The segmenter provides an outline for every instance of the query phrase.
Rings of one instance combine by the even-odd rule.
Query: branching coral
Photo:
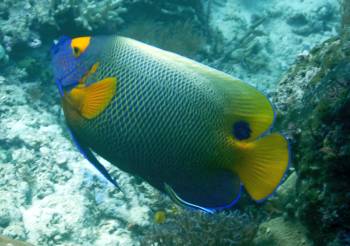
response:
[[[110,28],[115,28],[119,25],[123,23],[123,19],[120,16],[120,14],[125,12],[127,8],[123,7],[123,0],[108,0],[100,1],[86,0],[80,1],[68,0],[58,1],[52,0],[53,12],[54,16],[58,16],[68,12],[73,13],[74,20],[78,25],[87,30],[90,31],[109,25]]]
[[[31,47],[40,42],[41,35],[47,36],[47,32],[58,31],[64,29],[71,30],[76,33],[80,29],[87,31],[92,31],[103,27],[113,29],[115,33],[117,27],[124,22],[120,15],[126,11],[124,4],[128,1],[120,0],[105,0],[101,1],[85,0],[81,1],[73,0],[44,0],[36,1],[22,0],[20,1],[5,1],[0,4],[0,17],[1,31],[0,40],[9,52],[16,44],[26,44]]]
[[[91,33],[115,34],[121,30],[125,22],[132,23],[136,20],[137,24],[139,18],[147,22],[154,21],[157,15],[158,21],[163,22],[177,23],[182,22],[191,24],[173,24],[175,30],[191,32],[194,25],[198,27],[202,26],[201,21],[202,6],[201,2],[197,0],[189,1],[179,1],[175,3],[171,1],[139,0],[104,0],[100,1],[90,0],[44,0],[34,1],[28,0],[12,1],[6,0],[0,3],[0,47],[3,46],[8,53],[13,52],[13,48],[20,48],[21,51],[30,48],[36,48],[47,42],[51,42],[60,35],[85,35]],[[167,40],[177,40],[179,44],[182,39],[173,37]],[[198,37],[193,39],[189,38],[189,40],[198,41]],[[194,45],[190,45],[188,49],[192,49]],[[4,60],[0,58],[0,63]],[[170,31],[165,34],[169,35]]]

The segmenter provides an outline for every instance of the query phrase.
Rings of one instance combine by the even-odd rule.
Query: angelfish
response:
[[[290,154],[288,142],[282,134],[270,132],[275,117],[273,107],[267,98],[252,86],[229,75],[187,58],[125,37],[115,36],[98,36],[73,38],[62,37],[52,48],[54,76],[61,96],[62,105],[68,127],[77,146],[87,159],[113,184],[118,185],[96,158],[94,152],[122,170],[140,177],[159,190],[167,193],[176,203],[208,212],[212,212],[231,207],[238,201],[243,187],[254,201],[262,201],[271,195],[281,182],[288,167]]]

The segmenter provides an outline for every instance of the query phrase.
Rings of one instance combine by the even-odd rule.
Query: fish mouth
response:
[[[54,42],[51,48],[51,52],[52,56],[54,56],[58,53],[60,49],[66,42],[70,42],[71,40],[71,38],[67,36],[61,36],[58,41],[54,41]]]

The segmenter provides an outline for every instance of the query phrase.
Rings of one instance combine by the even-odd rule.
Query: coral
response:
[[[34,100],[28,93],[38,86],[36,82],[22,82],[27,75],[22,69],[13,68],[4,71],[4,76],[0,78],[0,98],[1,102],[0,113],[0,166],[0,222],[0,234],[13,238],[28,241],[37,245],[109,245],[118,243],[129,245],[134,241],[131,230],[128,225],[144,225],[149,222],[148,215],[154,190],[143,183],[137,183],[131,177],[112,168],[111,171],[118,180],[126,194],[118,192],[96,173],[95,169],[87,162],[75,148],[65,134],[66,130],[59,116],[59,102],[48,103],[58,94],[51,88],[52,92],[45,95],[45,100],[40,99]]]
[[[203,245],[203,241],[207,245],[248,245],[252,242],[257,230],[257,223],[253,219],[251,215],[237,211],[223,212],[211,215],[199,211],[183,210],[177,210],[175,211],[168,211],[168,216],[163,224],[153,224],[147,229],[142,231],[143,236],[140,239],[141,245]]]
[[[22,0],[20,1],[3,1],[0,5],[0,22],[1,28],[0,43],[3,43],[7,51],[10,51],[18,46],[26,48],[38,48],[42,43],[42,39],[46,40],[50,40],[56,36],[58,31],[63,30],[67,34],[67,30],[70,30],[70,33],[78,33],[94,31],[100,28],[109,28],[110,32],[116,32],[117,28],[124,22],[121,16],[126,10],[124,6],[126,1],[120,0],[111,0],[97,1],[86,0],[82,1],[70,0],[44,0],[36,1]]]
[[[25,242],[11,239],[0,235],[0,245],[13,246],[32,246],[34,245]]]
[[[267,211],[270,216],[270,217],[277,216],[283,216],[286,218],[289,216],[293,217],[294,213],[294,207],[293,205],[296,198],[296,185],[298,178],[297,173],[294,171],[289,174],[289,175],[283,183],[277,190],[275,196],[272,196],[269,200],[269,202],[265,204],[263,208]]]
[[[89,0],[79,1],[74,1],[68,0],[58,1],[52,0],[50,4],[51,4],[53,12],[53,16],[62,16],[68,13],[73,15],[72,16],[75,22],[79,28],[79,26],[89,31],[95,30],[103,27],[107,27],[111,30],[117,31],[115,29],[125,21],[119,16],[127,10],[123,5],[123,0],[115,0],[93,1]]]
[[[222,70],[253,84],[268,95],[273,89],[281,77],[295,61],[296,56],[309,51],[315,45],[337,34],[336,30],[339,26],[339,6],[336,1],[318,1],[313,3],[306,1],[275,1],[243,1],[239,0],[225,1],[217,0],[212,3],[211,19],[210,23],[211,31],[211,37],[205,58],[209,59],[205,63]]]
[[[349,69],[350,65],[348,52],[344,52],[341,40],[337,38],[333,38],[312,50],[308,56],[293,67],[280,83],[278,92],[275,98],[275,103],[281,116],[278,124],[282,129],[286,129],[291,142],[294,155],[293,163],[298,175],[295,199],[291,201],[292,207],[297,208],[290,215],[299,219],[306,225],[311,234],[313,240],[318,244],[331,241],[342,231],[349,227],[350,216],[349,209],[350,199],[348,178],[350,174],[348,162],[350,155],[349,147],[350,137],[350,110],[350,76]]]
[[[0,43],[0,66],[6,65],[9,59],[9,58],[3,46]]]
[[[25,234],[25,232],[24,225],[20,223],[15,224],[13,223],[5,228],[2,233],[6,236],[8,237],[17,239],[22,240],[26,237]]]
[[[346,0],[343,0],[342,3],[342,15],[341,28],[342,32],[341,33],[343,48],[344,50],[348,50],[349,52],[350,42],[350,2]]]
[[[287,129],[294,154],[293,164],[298,175],[294,199],[290,199],[285,211],[288,216],[299,219],[306,225],[315,244],[323,244],[327,242],[333,242],[335,246],[339,242],[346,241],[350,218],[349,208],[350,200],[350,186],[348,180],[350,173],[348,162],[350,155],[350,120],[350,75],[349,71],[350,65],[350,55],[347,35],[347,29],[348,12],[344,12],[343,19],[343,29],[339,38],[332,38],[312,50],[298,61],[290,70],[280,82],[275,100],[279,116],[278,125],[283,129]],[[343,9],[348,8],[348,1],[344,1]]]
[[[342,231],[339,233],[338,234],[335,240],[329,243],[328,246],[345,246],[350,245],[350,231],[348,230],[344,230],[346,231]]]
[[[177,1],[167,0],[162,1],[154,0],[135,0],[128,4],[127,5],[129,10],[132,14],[132,19],[146,19],[157,16],[157,19],[162,20],[172,21],[185,20],[191,20],[195,22],[204,22],[203,18],[204,14],[204,9],[202,1],[198,0],[175,0]]]
[[[277,217],[261,224],[260,224],[257,236],[254,240],[254,245],[259,246],[278,246],[282,245],[287,246],[313,246],[312,242],[306,237],[307,231],[303,225],[298,222],[292,221],[287,221],[282,217]]]
[[[30,10],[31,6],[29,1],[3,1],[0,5],[0,13],[2,13],[0,18],[1,30],[1,37],[0,41],[4,46],[7,51],[11,51],[14,45],[21,43],[29,43],[37,34],[33,32],[30,29],[31,24],[36,15],[32,13],[30,15]]]
[[[322,6],[321,6],[315,10],[307,13],[295,13],[290,15],[286,20],[287,24],[291,26],[293,32],[299,35],[306,36],[310,35],[314,33],[322,32],[331,30],[332,27],[330,25],[331,21],[336,18],[335,14],[334,5],[328,3]]]

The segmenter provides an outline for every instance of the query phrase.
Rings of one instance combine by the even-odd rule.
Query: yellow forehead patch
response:
[[[72,39],[71,43],[71,47],[73,52],[73,54],[75,57],[79,57],[86,49],[89,46],[91,37],[87,36],[88,37],[81,37]]]

